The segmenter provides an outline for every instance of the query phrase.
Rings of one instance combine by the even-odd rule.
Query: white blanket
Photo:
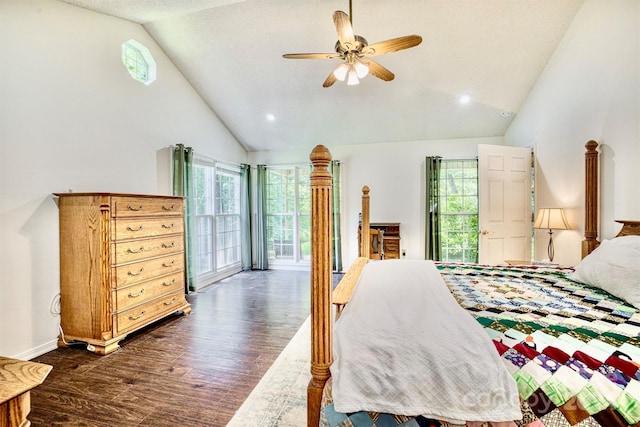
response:
[[[410,260],[387,260],[367,263],[352,297],[336,323],[334,335],[334,362],[331,368],[333,384],[333,398],[336,411],[345,413],[367,411],[427,417],[462,424],[467,421],[500,421],[519,420],[521,416],[517,387],[487,334],[473,317],[457,304],[432,261]]]

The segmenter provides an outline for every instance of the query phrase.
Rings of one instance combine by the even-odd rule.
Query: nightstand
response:
[[[530,260],[505,260],[505,263],[509,265],[531,265],[533,262]]]

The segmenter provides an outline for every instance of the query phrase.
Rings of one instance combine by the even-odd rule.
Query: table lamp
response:
[[[564,210],[561,208],[540,208],[534,224],[534,229],[548,229],[549,236],[548,251],[549,261],[553,263],[554,253],[554,247],[552,238],[553,230],[561,230],[570,229],[565,217]]]

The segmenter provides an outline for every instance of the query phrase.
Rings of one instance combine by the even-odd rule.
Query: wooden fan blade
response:
[[[367,46],[362,49],[361,54],[365,56],[376,56],[390,53],[419,45],[422,41],[422,37],[417,35],[409,35],[372,44]]]
[[[339,41],[344,50],[349,51],[355,49],[356,44],[355,42],[355,38],[351,23],[349,17],[345,12],[339,11],[335,11],[333,15],[333,19],[336,29],[338,36]]]
[[[332,71],[326,79],[323,84],[323,87],[327,88],[328,87],[332,86],[337,80],[332,69]]]
[[[342,58],[343,56],[337,53],[299,53],[295,54],[284,54],[282,58],[293,59],[325,59]]]
[[[383,66],[376,62],[368,59],[361,59],[360,61],[365,64],[369,67],[369,73],[374,76],[379,78],[385,81],[390,81],[394,79],[395,75],[389,70]]]

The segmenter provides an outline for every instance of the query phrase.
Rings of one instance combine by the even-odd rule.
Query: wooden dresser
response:
[[[185,271],[184,198],[175,196],[160,196],[107,193],[54,193],[58,198],[60,233],[60,299],[62,332],[57,343],[62,347],[71,342],[87,342],[87,349],[103,355],[110,353],[118,349],[120,341],[130,333],[175,312],[190,313],[191,309],[185,297]]]
[[[370,223],[370,231],[377,236],[382,236],[382,243],[383,241],[382,251],[378,251],[377,253],[383,254],[384,259],[400,259],[400,223],[384,223]],[[361,256],[361,225],[359,225],[358,232],[359,251],[358,256]],[[380,259],[382,256],[376,256],[372,253],[369,258],[376,259]],[[371,250],[374,253],[376,244],[375,246],[372,241]]]

